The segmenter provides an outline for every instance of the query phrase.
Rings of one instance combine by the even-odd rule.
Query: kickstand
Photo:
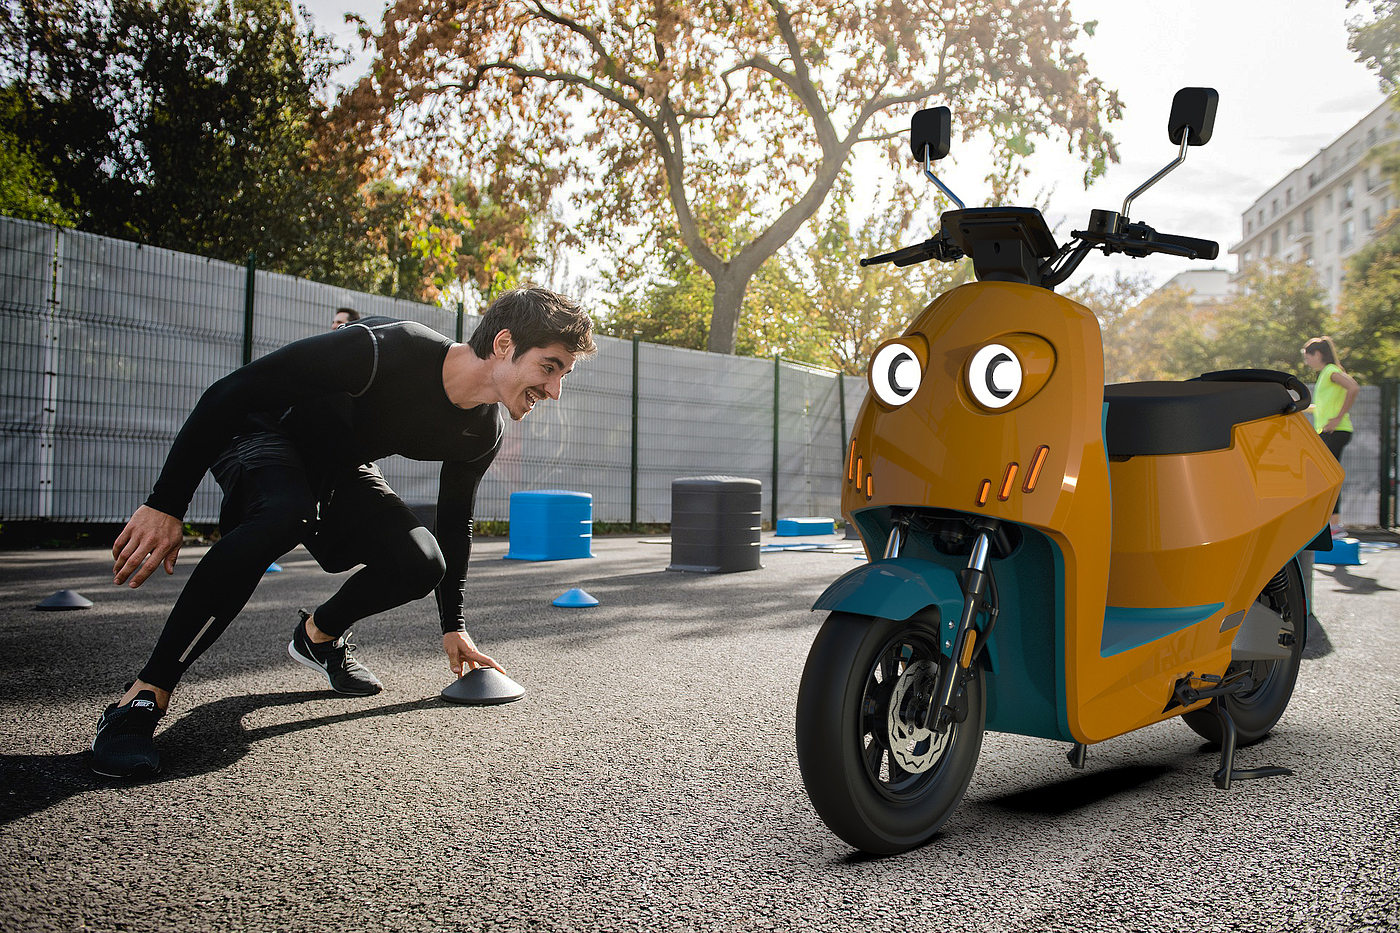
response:
[[[1077,770],[1084,769],[1087,756],[1087,745],[1076,742],[1067,753],[1067,757],[1071,767]]]
[[[1221,701],[1223,697],[1218,697],[1210,704],[1222,726],[1221,755],[1221,767],[1213,776],[1215,785],[1222,790],[1228,790],[1233,780],[1242,780],[1276,776],[1290,776],[1294,774],[1292,770],[1280,767],[1268,767],[1239,770],[1234,769],[1233,764],[1236,742],[1236,726]]]

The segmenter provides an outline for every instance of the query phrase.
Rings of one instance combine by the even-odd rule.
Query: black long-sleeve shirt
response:
[[[501,446],[504,422],[495,403],[462,410],[449,401],[443,383],[443,366],[451,341],[422,324],[375,317],[285,346],[231,373],[208,388],[178,434],[146,505],[182,519],[204,473],[234,437],[256,431],[273,431],[291,439],[310,468],[324,475],[396,454],[420,461],[442,461],[435,532],[448,568],[437,594],[443,632],[464,630],[463,591],[471,547],[473,507],[477,486]]]

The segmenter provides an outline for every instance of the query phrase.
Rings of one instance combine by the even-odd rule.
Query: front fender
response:
[[[941,621],[960,619],[964,602],[961,584],[955,573],[944,566],[915,558],[894,558],[874,561],[849,572],[831,584],[814,603],[813,610],[839,611],[902,621],[931,606],[938,607]]]

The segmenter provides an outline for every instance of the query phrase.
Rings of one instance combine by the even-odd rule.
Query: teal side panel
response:
[[[1056,572],[1059,560],[1056,548],[1045,535],[1023,526],[1023,544],[1009,558],[992,562],[1000,601],[1000,616],[989,639],[988,652],[995,652],[996,666],[987,673],[987,726],[990,730],[1071,742],[1063,700],[1063,653],[1062,574]]]
[[[1208,619],[1223,608],[1223,603],[1184,607],[1142,608],[1106,607],[1101,647],[1101,657],[1109,657],[1145,645]]]

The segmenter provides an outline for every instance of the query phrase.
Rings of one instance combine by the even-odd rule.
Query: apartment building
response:
[[[1397,204],[1396,195],[1370,154],[1376,145],[1396,141],[1400,128],[1400,115],[1386,100],[1340,137],[1266,191],[1241,216],[1242,240],[1228,250],[1237,256],[1240,273],[1255,261],[1308,262],[1316,271],[1318,280],[1328,293],[1330,307],[1336,311],[1348,258],[1374,236],[1374,228]]]

